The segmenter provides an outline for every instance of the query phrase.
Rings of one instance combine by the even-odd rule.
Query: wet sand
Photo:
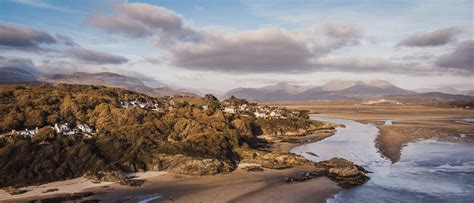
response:
[[[287,103],[285,104],[273,104],[277,106],[283,106],[289,108],[310,110],[313,115],[321,117],[344,118],[353,120],[364,123],[373,123],[379,128],[380,132],[375,142],[377,147],[384,156],[388,158],[393,162],[397,162],[400,158],[401,150],[409,143],[429,139],[433,139],[446,142],[467,143],[474,143],[474,123],[464,121],[465,118],[474,118],[474,110],[451,108],[446,108],[430,107],[415,105],[363,105],[354,103],[348,104],[314,103]],[[390,120],[394,123],[391,125],[384,125],[385,120]]]

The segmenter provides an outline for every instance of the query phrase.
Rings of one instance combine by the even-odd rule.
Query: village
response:
[[[223,105],[218,109],[229,114],[239,114],[240,116],[249,117],[253,116],[257,119],[272,119],[276,118],[279,119],[296,118],[300,116],[300,112],[276,107],[260,106],[255,103],[249,103],[246,101],[234,102],[234,98],[230,98],[230,103],[228,99],[220,103]],[[138,108],[165,113],[179,107],[183,103],[175,101],[173,98],[168,98],[163,102],[152,103],[148,102],[141,102],[137,100],[129,101],[120,101],[118,108]],[[60,124],[56,123],[53,127],[49,126],[45,126],[52,128],[58,135],[69,136],[81,136],[85,138],[90,138],[95,134],[95,130],[87,124],[79,123],[75,125],[71,125],[67,123]],[[39,126],[33,129],[18,130],[12,130],[9,134],[21,136],[27,138],[33,138],[38,132]],[[203,110],[209,110],[209,105],[202,105],[199,107]]]
[[[45,126],[51,128],[57,133],[55,134],[66,136],[81,136],[86,138],[90,138],[95,134],[93,128],[86,124],[77,124],[74,128],[69,125],[68,123],[60,124],[56,123],[53,127],[49,126]],[[35,129],[31,130],[27,129],[20,131],[12,130],[10,134],[13,135],[18,135],[27,138],[33,138],[34,136],[38,134],[39,129],[37,126]]]

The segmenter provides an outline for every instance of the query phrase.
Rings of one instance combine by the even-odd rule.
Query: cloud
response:
[[[120,64],[127,63],[128,59],[124,57],[118,55],[102,52],[90,50],[82,48],[71,48],[73,49],[68,49],[64,51],[65,56],[77,59],[78,60],[92,64]]]
[[[415,34],[409,36],[400,41],[396,46],[418,47],[437,46],[445,45],[446,44],[455,41],[457,35],[463,32],[462,29],[455,27],[449,27],[447,28],[439,29],[431,32]]]
[[[447,68],[452,68],[466,70],[473,72],[474,72],[474,40],[470,40],[462,42],[455,48],[456,49],[452,52],[441,56],[436,60],[436,64],[439,66]]]
[[[349,46],[356,45],[365,40],[369,39],[360,27],[348,22],[328,22],[319,27],[309,27],[301,29],[291,30],[278,27],[265,27],[257,29],[241,30],[226,30],[222,28],[208,27],[194,28],[183,17],[168,9],[143,3],[123,3],[113,6],[113,13],[91,16],[86,22],[106,32],[116,33],[130,37],[137,38],[147,37],[155,42],[165,53],[158,62],[176,67],[192,70],[209,71],[238,74],[255,73],[306,73],[318,71],[336,71],[356,73],[363,72],[379,72],[416,75],[446,73],[459,73],[459,70],[448,70],[426,62],[417,60],[409,62],[394,61],[375,57],[334,57],[335,52]],[[454,27],[450,27],[430,32],[410,36],[400,42],[398,46],[437,46],[454,41],[456,36],[463,31]]]
[[[362,35],[362,31],[355,26],[349,23],[330,23],[325,25],[322,29],[307,29],[292,31],[276,27],[270,27],[253,30],[247,30],[236,32],[224,32],[220,33],[209,30],[201,32],[201,36],[205,36],[200,41],[179,42],[170,47],[169,62],[176,66],[194,70],[208,70],[226,72],[244,73],[261,72],[306,72],[313,71],[314,67],[309,62],[311,59],[323,56],[334,50],[347,46],[358,43]]]
[[[180,16],[174,12],[163,7],[159,7],[144,3],[123,3],[121,4],[114,5],[114,11],[112,14],[100,15],[95,15],[86,20],[87,23],[107,32],[118,33],[128,37],[139,38],[148,37],[159,33],[164,40],[193,38],[193,30],[186,26],[181,16]]]
[[[38,51],[43,50],[39,45],[48,44],[52,44],[57,43],[56,39],[51,35],[49,33],[37,30],[31,28],[11,26],[7,25],[0,24],[0,46],[19,49],[28,50]]]
[[[267,27],[251,30],[233,31],[219,30],[215,28],[202,28],[198,29],[191,26],[180,16],[174,12],[165,8],[142,3],[124,3],[114,5],[112,14],[101,14],[92,16],[85,22],[107,32],[116,33],[129,37],[136,38],[151,37],[157,45],[167,52],[165,57],[158,62],[164,62],[177,67],[193,70],[208,70],[222,72],[231,72],[235,73],[272,72],[294,73],[314,71],[315,67],[309,62],[314,58],[322,57],[338,49],[348,46],[358,44],[363,37],[363,31],[353,24],[346,22],[331,22],[324,24],[320,29],[310,28],[298,30],[289,30],[277,27]]]
[[[63,7],[57,6],[50,4],[44,2],[39,0],[13,0],[13,2],[14,2],[38,8],[46,9],[64,12],[67,13],[75,13],[84,14],[84,12],[73,10]]]
[[[56,39],[60,42],[67,46],[74,47],[79,47],[79,46],[73,39],[68,36],[60,34],[56,34]]]
[[[51,51],[52,49],[47,47],[47,45],[59,44],[63,44],[67,46],[80,46],[69,37],[61,34],[52,35],[47,32],[27,27],[22,27],[3,24],[0,24],[0,47],[17,50],[38,52]]]

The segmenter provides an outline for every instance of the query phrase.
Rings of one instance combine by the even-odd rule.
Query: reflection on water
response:
[[[335,199],[327,200],[331,202],[369,202],[374,200],[387,202],[474,202],[474,145],[445,143],[434,141],[426,141],[410,144],[404,148],[400,161],[394,164],[381,157],[377,151],[374,142],[379,130],[371,124],[364,124],[345,119],[318,118],[313,119],[344,124],[347,128],[338,128],[336,134],[322,141],[305,145],[296,148],[291,151],[302,155],[309,159],[316,161],[324,160],[336,156],[345,158],[365,167],[374,173],[368,174],[372,179],[365,185],[346,190],[337,195]],[[305,152],[312,152],[320,156],[314,157]]]

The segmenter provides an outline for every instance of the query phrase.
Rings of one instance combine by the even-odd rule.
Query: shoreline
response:
[[[280,170],[269,169],[265,169],[261,172],[247,172],[241,168],[246,164],[239,164],[238,168],[230,173],[211,176],[197,176],[181,175],[164,172],[149,172],[161,174],[142,178],[146,183],[139,187],[124,186],[117,183],[104,182],[95,186],[90,180],[90,187],[79,189],[76,191],[70,190],[66,193],[60,187],[58,191],[47,193],[42,193],[30,191],[20,195],[10,195],[8,199],[3,199],[7,202],[26,201],[62,196],[75,192],[93,192],[93,195],[79,199],[82,200],[120,201],[129,202],[137,202],[140,200],[149,198],[156,202],[166,202],[170,197],[177,202],[272,202],[276,201],[295,202],[324,202],[344,189],[326,177],[319,177],[301,182],[285,183],[282,178],[296,175],[314,170],[314,166],[293,166],[292,168]],[[294,148],[307,143],[316,142],[334,135],[335,130],[318,130],[309,135],[298,137],[293,137],[290,143],[280,140],[271,144],[272,152],[289,152]],[[33,187],[41,187],[43,191],[54,188],[44,185],[61,183],[72,180],[66,180],[35,186]],[[0,193],[0,198],[6,194]],[[161,195],[161,199],[156,197]]]
[[[372,118],[365,115],[359,116],[356,114],[347,114],[343,116],[342,115],[327,113],[320,114],[309,114],[312,116],[331,118],[337,118],[348,119],[367,124],[370,123],[379,129],[379,133],[374,141],[374,143],[381,154],[393,163],[399,162],[403,150],[408,144],[430,139],[450,143],[461,143],[474,144],[474,124],[472,123],[461,121],[464,119],[474,117],[474,113],[472,116],[466,115],[432,115],[428,118],[424,118],[417,116],[408,116],[401,118],[397,116],[393,117],[389,115],[383,114],[376,116]],[[390,125],[384,125],[384,120],[390,120],[394,123]]]

